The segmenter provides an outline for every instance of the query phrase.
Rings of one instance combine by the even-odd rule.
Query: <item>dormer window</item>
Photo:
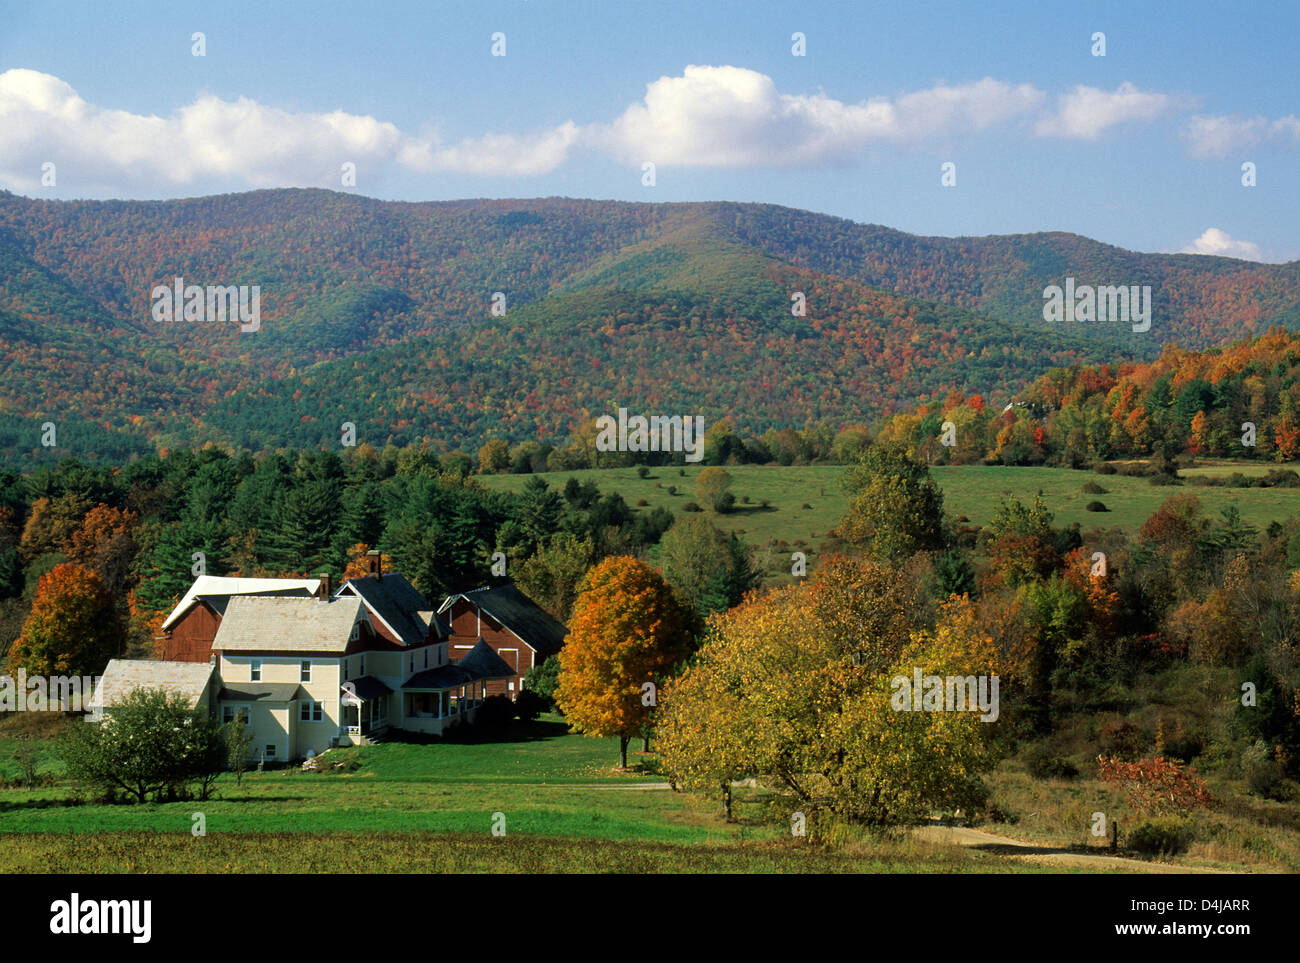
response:
[[[350,635],[349,640],[353,642],[358,641],[360,637],[360,621],[353,624]]]

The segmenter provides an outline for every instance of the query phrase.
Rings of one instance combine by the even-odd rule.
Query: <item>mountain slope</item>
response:
[[[40,416],[75,420],[173,445],[237,439],[262,446],[336,433],[301,426],[376,395],[376,433],[400,438],[437,437],[457,445],[491,433],[567,432],[584,408],[609,404],[692,406],[713,417],[734,412],[757,427],[818,417],[861,419],[951,388],[1005,396],[1054,364],[1153,357],[1169,339],[1223,344],[1273,322],[1300,327],[1300,262],[1276,267],[1216,258],[1136,254],[1063,233],[983,238],[926,238],[787,208],[734,203],[650,204],[562,199],[396,203],[319,190],[276,190],[163,202],[40,202],[0,192],[0,411],[13,425]],[[1067,276],[1092,282],[1153,284],[1155,319],[1146,335],[1095,325],[1044,326],[1041,289]],[[256,333],[240,333],[235,324],[158,323],[150,316],[150,291],[178,277],[187,284],[258,285],[263,325]],[[802,289],[809,298],[806,318],[791,318],[791,294]],[[490,313],[496,294],[505,298],[507,318]]]

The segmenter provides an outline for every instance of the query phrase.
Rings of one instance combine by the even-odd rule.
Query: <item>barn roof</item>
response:
[[[342,652],[347,648],[353,624],[366,617],[362,603],[354,597],[332,599],[237,596],[231,598],[224,617],[212,643],[213,649],[227,651]]]
[[[469,653],[457,663],[426,670],[414,675],[403,684],[402,689],[423,690],[440,690],[452,688],[474,681],[490,678],[506,678],[514,676],[516,672],[481,638]]]
[[[364,602],[368,610],[393,632],[404,646],[422,645],[432,623],[434,625],[434,634],[439,637],[449,634],[422,594],[400,573],[388,573],[380,577],[370,576],[348,579],[336,594],[340,597],[350,590]]]
[[[292,594],[302,596],[314,594],[319,586],[319,579],[253,578],[210,576],[205,575],[198,577],[161,625],[162,630],[170,629],[201,599],[211,604],[221,613],[229,597],[233,595],[245,595]]]
[[[538,653],[549,654],[559,650],[567,633],[567,628],[510,583],[495,587],[484,587],[449,596],[439,609],[440,613],[447,611],[457,599],[463,599],[478,606],[507,628]]]
[[[131,692],[138,689],[161,689],[184,696],[192,707],[197,705],[215,670],[211,664],[190,662],[112,659],[108,664],[99,680],[91,699],[91,706],[110,707],[119,703]]]

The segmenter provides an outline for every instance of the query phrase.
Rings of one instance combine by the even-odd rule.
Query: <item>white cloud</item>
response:
[[[231,102],[206,94],[164,118],[98,107],[85,101],[66,81],[34,70],[12,69],[0,75],[0,179],[23,190],[38,188],[42,163],[55,161],[63,181],[74,171],[82,184],[96,189],[190,184],[200,180],[229,178],[255,186],[337,185],[342,162],[386,164],[393,161],[423,172],[448,171],[496,175],[524,175],[549,171],[563,163],[579,132],[572,123],[535,136],[491,135],[444,146],[432,138],[412,138],[393,125],[368,116],[336,111],[328,113],[290,112],[243,97]]]
[[[1238,115],[1197,115],[1189,119],[1182,132],[1183,139],[1189,144],[1189,151],[1193,156],[1207,158],[1222,158],[1238,152],[1256,147],[1267,141],[1300,141],[1300,119],[1292,114],[1270,122],[1265,116],[1245,117]]]
[[[690,65],[677,77],[662,77],[647,86],[644,100],[630,106],[612,124],[589,127],[588,141],[635,165],[647,160],[662,164],[708,167],[800,166],[843,159],[874,142],[903,143],[962,130],[981,130],[1029,112],[1041,102],[1043,95],[1030,85],[1013,86],[990,78],[959,86],[941,85],[894,99],[875,98],[850,105],[821,93],[810,95],[781,94],[771,77],[743,67]]]
[[[1120,123],[1151,120],[1166,110],[1178,105],[1176,99],[1164,94],[1142,92],[1131,83],[1125,82],[1112,92],[1081,85],[1058,97],[1056,113],[1040,120],[1036,127],[1038,135],[1077,139],[1096,139],[1109,128]]]
[[[1179,253],[1187,253],[1213,255],[1256,261],[1261,261],[1261,252],[1259,246],[1252,242],[1235,239],[1220,229],[1211,227]]]
[[[1020,124],[1041,136],[1094,139],[1116,124],[1152,118],[1177,104],[1175,98],[1124,84],[1112,92],[1079,86],[1060,96],[1049,111],[1045,94],[1031,84],[1011,84],[990,77],[846,103],[824,93],[783,94],[770,76],[741,67],[690,65],[678,76],[664,76],[646,85],[645,96],[609,122],[581,125],[572,121],[532,133],[494,132],[447,142],[437,132],[416,136],[371,116],[337,111],[322,113],[288,111],[244,97],[230,101],[206,94],[164,116],[137,114],[90,104],[59,77],[18,68],[0,74],[0,181],[21,190],[38,189],[42,162],[56,161],[63,186],[75,181],[80,191],[141,191],[226,181],[253,186],[335,186],[344,161],[381,169],[388,164],[423,173],[451,172],[494,177],[536,176],[561,168],[578,149],[605,152],[626,163],[725,168],[813,166],[850,160],[872,145],[905,145]],[[1199,118],[1194,150],[1242,139],[1244,131],[1223,119]],[[1300,137],[1300,120],[1293,116],[1275,121],[1256,136]]]
[[[404,166],[422,172],[452,171],[491,176],[529,176],[547,173],[559,167],[567,160],[570,150],[581,138],[582,130],[572,122],[567,122],[551,130],[533,135],[488,134],[480,138],[466,139],[445,148],[429,141],[414,142],[404,145],[397,155],[398,162]]]

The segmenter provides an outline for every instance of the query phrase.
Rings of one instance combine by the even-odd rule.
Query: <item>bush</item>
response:
[[[1208,807],[1214,801],[1207,786],[1192,769],[1185,769],[1177,763],[1158,757],[1128,763],[1117,758],[1101,756],[1098,760],[1099,777],[1104,781],[1116,784],[1126,792],[1132,805],[1143,815],[1185,815],[1193,809]]]
[[[1268,744],[1262,740],[1257,740],[1242,753],[1242,769],[1250,792],[1258,797],[1285,802],[1286,794],[1282,768],[1275,760]]]
[[[677,493],[677,485],[668,485],[666,491],[671,496],[675,496]]]
[[[526,688],[519,692],[514,702],[515,717],[521,722],[528,723],[535,721],[540,714],[549,709],[549,701],[536,693]]]
[[[221,727],[204,710],[191,709],[183,697],[163,691],[139,689],[129,694],[102,723],[85,722],[68,727],[57,749],[73,780],[110,793],[123,792],[135,802],[189,798],[189,784],[197,781],[199,798],[207,799],[213,782],[224,766],[227,752]]]
[[[701,508],[696,502],[692,501],[683,505],[682,510],[686,512],[691,512],[695,513],[703,511]]]
[[[1053,754],[1045,747],[1038,747],[1029,754],[1026,760],[1026,768],[1030,776],[1038,780],[1054,779],[1075,779],[1079,773],[1077,767],[1063,757]]]
[[[477,727],[485,729],[500,729],[506,727],[515,717],[516,711],[514,703],[505,695],[495,695],[487,698],[479,706],[473,721]]]
[[[1185,851],[1193,838],[1189,820],[1176,817],[1165,817],[1148,820],[1139,824],[1129,833],[1126,841],[1129,848],[1144,854],[1173,856]]]
[[[1089,481],[1082,486],[1082,492],[1089,494],[1105,494],[1109,491],[1095,482]]]
[[[1183,480],[1173,475],[1165,474],[1161,473],[1152,475],[1148,477],[1148,483],[1153,486],[1161,487],[1168,486],[1175,486],[1183,484]]]
[[[559,660],[557,653],[548,656],[539,664],[528,670],[522,681],[522,691],[534,694],[542,699],[544,711],[551,709],[554,705],[554,691],[558,682]]]
[[[643,498],[641,498],[636,501],[636,507],[645,507],[649,504],[647,500]]]
[[[28,789],[34,788],[37,784],[37,755],[35,749],[25,747],[17,750],[13,753],[13,758],[18,767],[19,773],[17,783]]]
[[[1102,502],[1094,500],[1087,503],[1084,510],[1091,512],[1108,512],[1109,510]]]
[[[636,473],[639,479],[646,479],[649,474],[649,467],[642,465],[636,468]]]
[[[1106,462],[1100,462],[1093,469],[1095,473],[1103,475],[1112,475],[1117,473],[1117,469],[1112,465]]]

